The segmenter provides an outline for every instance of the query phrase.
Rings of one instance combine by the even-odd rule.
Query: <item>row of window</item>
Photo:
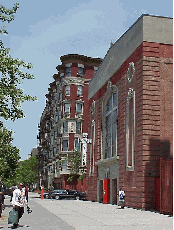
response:
[[[82,122],[78,122],[77,120],[77,122],[73,122],[73,126],[76,126],[72,128],[70,124],[69,126],[68,123],[70,122],[66,121],[63,123],[63,131],[64,133],[73,132],[79,134],[83,133],[82,132]],[[52,145],[55,139],[56,141],[58,134],[57,136],[58,132],[56,131],[54,131],[54,135],[51,135],[51,143]],[[71,121],[70,123],[72,123]]]
[[[63,139],[61,143],[62,143],[61,146],[61,151],[68,151],[69,145],[69,140],[67,139]],[[54,149],[50,150],[50,155],[49,157],[51,158],[57,154],[59,153],[60,149],[60,145],[59,143],[57,148],[52,148]],[[74,144],[74,149],[77,150],[81,150],[81,145],[79,141],[79,139],[75,139]]]
[[[83,102],[76,102],[76,113],[81,114],[83,113],[82,108],[83,110]],[[69,102],[64,102],[64,113],[70,113],[70,107],[71,103]]]
[[[66,74],[65,72],[66,76],[67,77],[71,77],[71,67],[66,67]],[[83,68],[82,67],[78,67],[78,71],[77,75],[82,76],[83,76]]]
[[[82,85],[78,85],[77,90],[77,96],[82,96],[83,85],[82,87]],[[65,88],[65,96],[70,96],[70,85],[66,85]]]

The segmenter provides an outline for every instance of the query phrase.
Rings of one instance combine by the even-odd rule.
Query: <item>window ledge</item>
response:
[[[119,156],[115,156],[115,157],[108,158],[103,160],[98,160],[100,161],[95,162],[95,165],[101,165],[107,163],[113,162],[119,160]]]

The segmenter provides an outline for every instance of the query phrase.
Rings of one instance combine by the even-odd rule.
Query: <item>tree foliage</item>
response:
[[[15,180],[14,184],[19,184],[21,182],[25,184],[30,185],[37,182],[38,174],[37,170],[38,166],[38,161],[36,157],[37,156],[33,156],[26,160],[22,161],[20,161],[18,167],[16,171]]]
[[[22,72],[21,68],[28,69],[32,68],[33,67],[31,63],[27,63],[26,64],[24,60],[15,59],[11,57],[10,52],[10,48],[8,48],[4,47],[2,40],[0,40],[0,70],[1,74],[0,85],[0,116],[7,120],[10,119],[14,121],[16,119],[25,117],[24,116],[24,112],[21,108],[21,103],[25,101],[33,100],[33,101],[37,99],[36,97],[33,97],[29,95],[24,94],[23,90],[18,86],[23,82],[20,80],[25,79],[34,79],[34,75],[27,73]],[[12,9],[8,9],[4,7],[1,4],[0,9],[0,20],[3,22],[10,22],[15,19],[14,18],[14,14],[17,10],[19,6],[19,3],[16,3]],[[2,26],[0,32],[2,34],[7,34],[8,33],[4,26]]]
[[[0,123],[0,181],[2,181],[4,183],[8,183],[8,182],[13,180],[15,175],[16,169],[18,166],[18,162],[20,158],[19,153],[19,149],[15,146],[12,145],[13,138],[12,135],[12,131],[9,131],[7,128],[3,127],[3,125],[1,121]]]
[[[79,170],[81,166],[82,155],[81,151],[77,150],[73,150],[72,152],[68,154],[67,158],[67,162],[70,166],[70,174],[67,180],[67,181],[71,182],[73,179],[74,178],[78,175],[79,175]]]

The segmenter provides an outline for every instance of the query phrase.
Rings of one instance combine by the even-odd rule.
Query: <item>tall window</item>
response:
[[[66,77],[71,77],[71,67],[66,67]]]
[[[67,169],[67,163],[65,159],[63,162],[62,160],[62,171],[66,171]]]
[[[126,109],[126,169],[129,171],[133,171],[134,169],[134,140],[135,122],[135,116],[134,118],[135,110],[135,91],[132,91],[134,90],[130,88],[128,93]]]
[[[68,132],[68,122],[66,120],[63,124],[63,130],[64,132]]]
[[[82,67],[78,67],[78,74],[79,76],[83,76],[83,68]]]
[[[51,144],[53,144],[54,138],[53,134],[51,137]]]
[[[92,141],[91,145],[90,146],[90,159],[89,168],[90,166],[89,171],[89,176],[92,176],[94,172],[94,154],[95,138],[95,121],[93,120],[91,124],[91,129],[90,138]]]
[[[117,93],[113,93],[111,97],[109,99],[106,106],[106,145],[105,158],[115,157],[117,151],[116,147],[117,139]]]
[[[57,137],[57,131],[54,131],[54,139],[58,138]]]
[[[68,140],[63,140],[62,143],[62,151],[68,151]]]
[[[69,113],[70,111],[70,104],[71,103],[68,102],[64,103],[64,111],[65,113]]]
[[[80,150],[80,141],[79,143],[78,139],[75,139],[75,150]]]
[[[66,85],[65,88],[65,96],[71,95],[70,94],[70,85]]]
[[[76,113],[80,113],[81,115],[82,111],[82,103],[76,103]]]
[[[82,96],[82,86],[80,85],[78,85],[77,94],[77,96]]]
[[[59,110],[58,113],[58,120],[62,119],[61,118],[61,110]]]
[[[81,122],[76,122],[76,133],[79,134],[81,133]]]

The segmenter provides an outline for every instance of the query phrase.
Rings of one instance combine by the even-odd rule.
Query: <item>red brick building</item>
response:
[[[173,19],[170,18],[146,15],[142,15],[110,48],[100,66],[89,85],[89,99],[90,113],[88,125],[88,129],[92,140],[92,145],[88,148],[87,169],[87,185],[88,199],[101,202],[117,204],[117,192],[121,187],[125,192],[125,205],[138,208],[161,210],[167,212],[171,212],[173,206],[172,201],[173,174],[172,170],[173,148],[173,42]]]
[[[40,124],[39,137],[38,137],[40,145],[38,148],[39,152],[39,155],[41,182],[45,187],[49,187],[52,183],[55,189],[74,189],[85,191],[85,176],[83,181],[77,182],[78,176],[86,173],[86,159],[87,149],[83,141],[88,132],[88,85],[101,62],[101,58],[93,58],[82,55],[74,54],[69,54],[60,57],[62,64],[57,67],[58,73],[54,75],[54,81],[50,85],[49,92],[46,96],[47,100],[45,109],[41,117]],[[70,168],[71,168],[67,161],[67,157],[74,149],[82,151],[82,160],[79,175],[70,182],[67,181],[69,174],[71,173]],[[78,141],[82,139],[82,142]]]

